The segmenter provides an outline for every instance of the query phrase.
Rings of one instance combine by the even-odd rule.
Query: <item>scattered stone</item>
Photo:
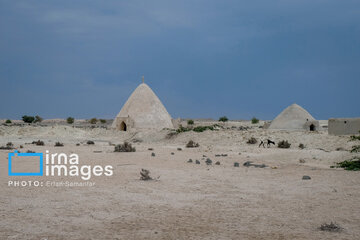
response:
[[[249,167],[251,163],[250,161],[246,161],[243,165],[244,166]]]
[[[246,161],[243,165],[243,166],[248,167],[252,166],[256,168],[264,168],[268,166],[264,164],[254,164],[250,161]]]
[[[209,158],[207,158],[205,162],[207,165],[211,165],[212,164],[212,160]]]
[[[80,143],[77,143],[76,146],[80,146]]]
[[[203,154],[203,158],[206,158],[208,156],[204,155]]]
[[[341,227],[336,223],[331,222],[330,224],[326,223],[321,225],[319,228],[321,231],[338,232],[342,231],[342,227]]]
[[[94,141],[88,140],[87,143],[89,145],[94,145],[95,144]]]
[[[100,150],[97,150],[92,152],[96,153],[102,153],[102,151]]]
[[[155,157],[155,153],[153,151],[151,154],[152,157]]]
[[[35,153],[35,152],[31,150],[27,150],[27,153]]]
[[[305,147],[305,145],[301,143],[300,142],[299,147],[300,149],[304,149]]]
[[[141,169],[140,173],[141,177],[140,175],[140,180],[145,180],[143,181],[152,180],[151,176],[150,178],[150,171],[145,169]]]
[[[182,148],[177,148],[178,151],[182,151]]]
[[[153,151],[155,149],[151,148],[148,148],[149,151]]]
[[[227,157],[229,155],[227,154],[215,154],[215,157]]]
[[[200,164],[200,161],[198,160],[195,161],[196,164]]]
[[[174,155],[176,153],[172,152],[171,151],[171,155]]]
[[[305,159],[299,159],[300,164],[301,163],[305,163],[306,162]]]
[[[305,174],[302,178],[302,180],[311,180],[311,177],[306,175]]]
[[[220,162],[218,161],[214,164],[216,165],[220,165]]]
[[[237,162],[235,162],[234,165],[234,167],[239,167],[239,163]]]
[[[19,148],[23,148],[23,145],[20,145]]]
[[[191,159],[190,159],[186,162],[191,163],[194,161]]]

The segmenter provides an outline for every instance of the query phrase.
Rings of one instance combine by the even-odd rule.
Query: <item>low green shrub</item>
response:
[[[100,119],[100,121],[99,119],[100,123],[105,124],[107,121],[104,119]]]
[[[187,121],[188,126],[189,125],[193,125],[194,123],[194,121],[190,119],[190,120]]]
[[[215,127],[219,126],[215,124],[216,125],[208,126],[199,126],[192,128],[194,127],[183,127],[181,124],[179,127],[176,131],[178,133],[186,132],[190,131],[199,132],[203,132],[207,130],[214,130],[214,126]]]
[[[198,132],[202,132],[208,130],[214,131],[212,130],[214,130],[214,126],[197,126],[199,127],[195,127],[193,130],[193,131]]]
[[[350,141],[360,140],[360,134],[359,136],[353,135],[351,136],[350,137]]]
[[[352,153],[356,153],[360,152],[360,145],[356,145],[351,147],[353,148],[349,151]]]
[[[175,131],[178,133],[191,131],[193,129],[191,128],[184,127],[180,124],[178,129]]]
[[[98,118],[93,118],[88,121],[92,124],[96,124],[98,120],[96,119]]]
[[[291,144],[286,140],[283,140],[278,143],[278,148],[290,148]]]
[[[72,117],[68,117],[66,120],[68,124],[73,124],[75,119]]]
[[[259,119],[258,119],[255,117],[254,116],[251,120],[252,124],[256,124],[259,123]]]
[[[34,123],[39,122],[39,123],[43,121],[43,118],[37,115],[36,117],[35,115],[35,118]]]
[[[248,138],[247,144],[256,144],[257,143],[257,139],[253,137],[252,136],[249,140]]]
[[[194,148],[199,147],[199,144],[195,142],[192,140],[190,140],[186,145],[187,148]]]
[[[360,157],[356,157],[350,160],[347,160],[337,163],[336,162],[336,166],[331,166],[331,168],[337,167],[338,168],[344,168],[345,170],[354,171],[359,171],[360,169]]]
[[[8,119],[4,122],[7,124],[11,124],[13,122],[9,119]]]
[[[115,146],[114,152],[135,152],[136,150],[136,148],[134,147],[132,147],[131,143],[125,142],[123,143],[125,144],[119,144]]]
[[[36,119],[32,116],[30,116],[24,115],[23,117],[22,115],[22,120],[26,123],[33,123],[35,120]]]
[[[64,145],[64,144],[60,142],[56,142],[54,146],[57,147],[63,147]]]
[[[43,141],[39,140],[37,141],[33,141],[32,144],[34,144],[38,146],[44,146],[45,145]]]
[[[227,122],[228,120],[229,119],[225,116],[222,117],[221,118],[220,116],[219,121],[223,122]]]

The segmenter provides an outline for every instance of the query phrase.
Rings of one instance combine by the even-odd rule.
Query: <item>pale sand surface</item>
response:
[[[190,132],[182,133],[170,139],[165,139],[168,130],[137,133],[129,132],[116,132],[102,128],[82,129],[59,125],[46,127],[18,126],[10,127],[0,126],[0,146],[12,141],[16,147],[23,145],[21,151],[32,150],[38,152],[52,152],[77,153],[80,157],[80,164],[114,165],[113,177],[92,177],[93,187],[7,187],[8,180],[81,181],[75,177],[8,177],[7,172],[7,150],[0,150],[0,173],[0,239],[274,239],[360,239],[360,173],[329,168],[335,162],[351,158],[354,154],[344,151],[335,151],[339,147],[349,150],[356,142],[349,142],[349,137],[329,136],[326,132],[310,133],[266,130],[255,127],[247,131],[231,130],[232,126],[253,126],[248,122],[232,122],[224,125],[230,129],[198,133]],[[259,139],[268,137],[277,142],[286,138],[292,145],[290,149],[262,148],[245,143],[252,136]],[[134,153],[115,153],[109,143],[119,143],[134,139],[143,141],[132,145],[138,150]],[[339,233],[324,232],[317,229],[320,225],[334,221],[345,229]],[[155,181],[139,181],[141,167],[149,169],[152,177],[161,177]],[[269,165],[267,168],[243,167],[245,161]],[[191,139],[199,143],[199,148],[189,149],[184,146]],[[206,166],[203,154],[212,159],[213,163],[220,161],[221,165]],[[39,139],[45,141],[45,147],[25,144]],[[201,164],[187,163],[188,158],[201,160]],[[64,147],[53,147],[56,141],[64,142]],[[86,140],[93,140],[96,145],[86,146]],[[301,151],[298,147],[300,142],[307,147]],[[309,175],[311,180],[302,180],[302,175]],[[239,168],[232,167],[235,161],[241,163]],[[228,154],[228,157],[215,157],[215,154]],[[299,159],[304,159],[306,163],[300,163]],[[79,147],[74,144],[82,142]],[[151,157],[153,151],[157,156]]]

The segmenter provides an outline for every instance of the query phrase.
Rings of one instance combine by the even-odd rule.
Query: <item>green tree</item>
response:
[[[73,124],[74,122],[74,118],[72,117],[68,117],[66,120],[68,124]]]
[[[228,120],[229,119],[225,116],[222,117],[221,118],[220,116],[219,121],[223,122],[227,122]]]

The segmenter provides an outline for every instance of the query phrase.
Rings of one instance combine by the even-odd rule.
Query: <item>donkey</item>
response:
[[[275,142],[268,139],[266,140],[261,140],[261,144],[260,142],[259,147],[262,146],[265,148],[265,141],[268,148],[272,145],[271,144],[275,145]]]

